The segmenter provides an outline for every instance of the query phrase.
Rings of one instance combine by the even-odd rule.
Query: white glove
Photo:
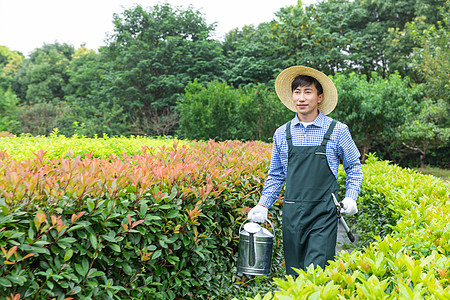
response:
[[[267,219],[268,212],[268,208],[258,204],[253,208],[252,208],[248,214],[248,220],[252,221],[253,222],[264,223]]]
[[[357,213],[358,211],[356,201],[349,197],[345,197],[342,202],[343,205],[341,213],[347,215],[353,215]]]

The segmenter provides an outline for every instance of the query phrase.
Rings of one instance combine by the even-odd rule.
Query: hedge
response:
[[[0,132],[0,149],[6,152],[17,160],[33,159],[40,150],[44,150],[47,158],[58,158],[62,157],[67,158],[79,156],[84,159],[89,153],[92,157],[107,158],[112,155],[116,155],[141,153],[142,148],[146,149],[148,154],[152,148],[156,150],[166,145],[170,147],[175,141],[180,145],[189,145],[190,141],[167,137],[157,137],[153,138],[141,136],[119,137],[108,137],[106,134],[101,137],[88,138],[84,136],[74,135],[70,138],[60,134],[55,128],[50,136],[34,136],[27,134],[19,136]]]
[[[346,299],[381,296],[388,299],[408,295],[436,298],[449,294],[449,228],[445,221],[449,212],[449,187],[434,177],[426,176],[371,158],[364,167],[365,178],[360,201],[361,214],[352,222],[367,245],[363,250],[341,255],[329,267],[301,273],[297,280],[271,279],[284,276],[284,269],[281,248],[281,200],[270,211],[277,232],[272,277],[236,277],[236,264],[239,226],[245,220],[247,211],[258,201],[269,166],[271,145],[258,142],[209,142],[181,145],[176,142],[171,147],[163,146],[157,150],[144,148],[135,154],[111,155],[107,157],[95,157],[91,154],[67,157],[48,157],[44,150],[35,153],[35,157],[19,161],[5,152],[0,152],[0,297],[40,299],[176,299],[231,299],[235,297],[255,296],[260,291],[267,298],[290,299],[301,293],[314,298],[338,297]],[[345,174],[341,169],[338,178],[341,194],[345,183]],[[385,223],[385,227],[373,226],[368,220]]]
[[[450,227],[447,222],[450,211],[450,193],[448,184],[437,178],[420,174],[413,170],[400,168],[385,161],[380,161],[372,156],[363,167],[365,177],[362,187],[362,196],[360,200],[361,211],[358,216],[356,224],[359,228],[359,234],[363,236],[367,244],[361,251],[343,252],[323,270],[319,266],[316,270],[311,267],[306,271],[298,270],[299,276],[295,279],[291,276],[274,279],[277,291],[266,293],[263,299],[444,299],[450,299]],[[375,233],[384,233],[390,231],[387,235],[379,236]],[[254,299],[262,299],[259,294]]]
[[[163,146],[158,152],[147,153],[144,148],[140,154],[96,158],[90,155],[67,158],[48,158],[42,149],[33,159],[18,161],[4,152],[0,152],[0,248],[0,294],[36,299],[93,299],[160,299],[221,297],[224,290],[232,291],[240,285],[233,269],[238,240],[238,226],[244,219],[249,206],[256,202],[266,173],[270,155],[269,144],[232,142],[218,143],[196,143],[192,148],[175,143],[170,147]]]

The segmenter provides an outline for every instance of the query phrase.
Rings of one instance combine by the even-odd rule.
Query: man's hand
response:
[[[253,208],[252,208],[248,214],[248,220],[252,221],[253,222],[263,223],[267,220],[268,210],[266,207],[258,204]]]
[[[345,197],[343,201],[342,200],[343,208],[342,206],[343,210],[341,212],[342,214],[349,215],[353,215],[357,213],[358,211],[356,201],[349,197]]]

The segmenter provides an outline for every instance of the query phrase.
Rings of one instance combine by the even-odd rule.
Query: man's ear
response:
[[[323,93],[319,95],[318,97],[319,99],[318,98],[318,103],[321,103],[322,102],[324,98],[324,94]]]

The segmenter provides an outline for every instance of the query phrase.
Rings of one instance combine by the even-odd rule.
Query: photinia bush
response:
[[[38,151],[33,159],[18,161],[4,152],[0,152],[0,248],[0,294],[39,299],[57,298],[98,299],[160,299],[220,297],[223,291],[241,285],[234,274],[239,225],[245,218],[248,207],[256,203],[266,174],[270,155],[270,145],[254,142],[249,143],[231,142],[216,143],[211,141],[189,147],[175,143],[170,147],[163,146],[158,151],[143,149],[141,153],[103,158],[87,154],[85,158],[47,158],[45,151]]]

